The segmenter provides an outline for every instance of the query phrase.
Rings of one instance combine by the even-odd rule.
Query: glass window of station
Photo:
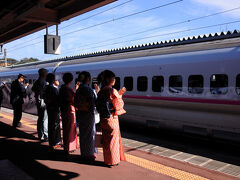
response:
[[[147,91],[148,85],[148,78],[145,76],[139,76],[137,80],[137,90],[140,91]]]
[[[133,89],[133,77],[125,77],[124,80],[124,87],[125,87],[127,91],[132,91]]]
[[[115,85],[112,87],[118,90],[120,90],[121,85],[120,82],[120,77],[115,77]]]
[[[202,75],[190,75],[188,79],[188,89],[189,93],[194,94],[199,94],[203,93],[204,87],[204,79]]]
[[[239,96],[240,94],[240,74],[238,74],[236,78],[236,92]]]
[[[226,94],[228,90],[228,76],[224,74],[213,74],[210,79],[210,92],[213,94]]]
[[[164,77],[162,76],[153,76],[152,79],[152,91],[155,92],[163,92],[164,86]]]
[[[170,76],[169,79],[169,91],[173,93],[178,93],[182,92],[182,87],[183,83],[182,76],[178,75],[172,75],[174,76]]]

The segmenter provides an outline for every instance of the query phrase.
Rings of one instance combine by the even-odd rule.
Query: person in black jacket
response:
[[[5,83],[3,81],[0,86],[0,110],[2,106],[3,97],[4,99],[3,92],[3,88],[5,87]]]
[[[59,98],[59,94],[58,89],[54,86],[55,80],[55,76],[53,73],[49,73],[47,76],[46,80],[49,84],[50,85],[46,85],[43,95],[44,101],[46,105],[48,116],[48,132],[49,142],[49,146],[54,149],[61,147],[60,145],[61,141],[61,137],[60,120],[59,115],[60,111]]]
[[[10,103],[11,103],[13,108],[14,114],[13,123],[13,127],[20,127],[21,125],[20,121],[22,117],[22,105],[24,102],[24,98],[26,95],[26,90],[24,86],[23,85],[24,79],[26,78],[23,74],[19,74],[17,79],[16,80],[12,82],[11,87]]]
[[[46,105],[43,98],[43,94],[46,84],[47,86],[46,79],[48,72],[48,70],[43,68],[42,68],[38,70],[39,76],[39,77],[35,83],[33,85],[32,90],[35,94],[36,103],[38,112],[38,119],[37,124],[38,138],[43,141],[47,142],[48,140],[48,117],[46,107]]]

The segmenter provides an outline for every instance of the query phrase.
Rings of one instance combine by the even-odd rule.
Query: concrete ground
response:
[[[125,180],[138,180],[145,179],[149,180],[180,179],[214,179],[223,180],[238,179],[238,178],[191,164],[187,162],[178,161],[178,160],[143,151],[133,147],[125,147],[127,162],[121,162],[118,167],[111,168],[104,166],[102,151],[100,148],[96,161],[90,164],[80,161],[80,154],[79,150],[70,156],[64,155],[63,148],[55,151],[50,150],[47,143],[42,143],[37,140],[36,125],[36,121],[34,117],[28,116],[23,116],[22,121],[23,127],[15,129],[11,126],[12,122],[12,115],[10,112],[2,111],[0,113],[0,180],[5,179],[74,179],[91,180],[98,179]]]

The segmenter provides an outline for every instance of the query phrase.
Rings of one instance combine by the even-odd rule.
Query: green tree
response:
[[[21,64],[33,62],[39,61],[39,59],[31,57],[29,58],[24,58],[20,60],[17,64]]]
[[[13,64],[18,63],[18,60],[11,58],[7,58],[7,63],[9,64]]]
[[[10,66],[17,63],[19,62],[15,59],[11,58],[7,58],[7,65]],[[5,60],[4,59],[0,59],[0,66],[4,67],[5,65]]]

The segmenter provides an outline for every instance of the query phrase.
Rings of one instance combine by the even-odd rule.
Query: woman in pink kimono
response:
[[[102,85],[102,87],[98,95],[98,100],[104,102],[108,102],[109,106],[108,106],[111,114],[109,118],[105,118],[102,116],[100,121],[103,138],[103,147],[104,163],[107,165],[111,166],[115,166],[119,165],[120,161],[124,161],[125,159],[124,151],[123,149],[119,124],[118,116],[123,114],[127,112],[123,109],[124,103],[122,99],[122,95],[126,92],[126,88],[122,88],[119,92],[115,89],[111,87],[114,86],[115,82],[115,75],[112,71],[106,70],[102,73],[103,80]],[[101,117],[101,113],[100,111],[100,115]]]
[[[73,79],[73,75],[70,73],[65,73],[63,76],[63,80],[64,84],[61,87],[59,91],[60,103],[60,107],[62,119],[63,133],[63,138],[64,150],[68,153],[74,152],[78,147],[77,137],[76,120],[74,104],[74,95],[75,95],[74,91],[71,87],[71,86]]]

